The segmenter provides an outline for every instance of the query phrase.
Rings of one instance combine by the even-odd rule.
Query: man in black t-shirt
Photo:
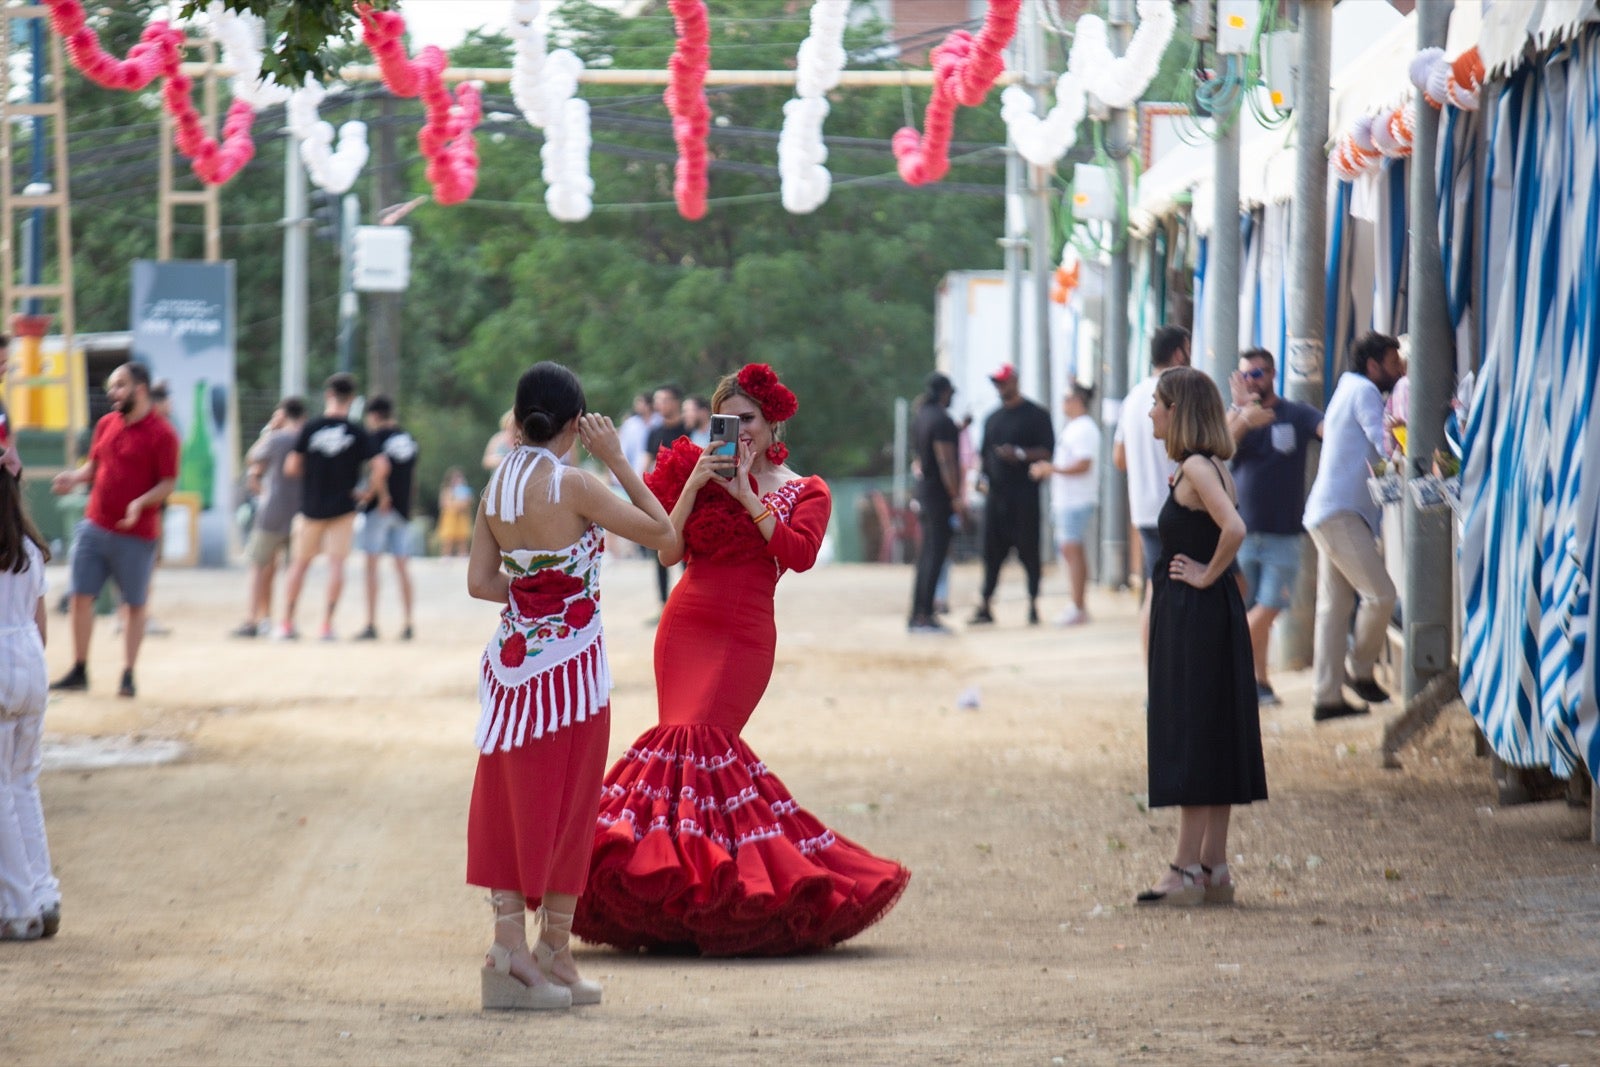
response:
[[[683,391],[676,384],[660,385],[654,392],[652,399],[653,410],[660,419],[659,423],[650,430],[646,446],[646,472],[653,470],[659,450],[664,447],[669,447],[678,439],[690,436],[690,431],[682,415]],[[656,554],[658,592],[663,607],[667,600],[669,589],[669,568],[661,564]]]
[[[950,632],[934,617],[935,590],[947,556],[955,526],[965,515],[958,450],[959,428],[947,412],[956,388],[948,377],[936,372],[928,377],[925,392],[912,424],[912,438],[919,471],[916,496],[920,509],[921,540],[917,559],[908,632],[915,634],[941,634]]]
[[[997,585],[1001,566],[1014,548],[1026,572],[1029,601],[1028,624],[1038,625],[1037,599],[1041,576],[1041,485],[1031,476],[1030,465],[1036,460],[1051,458],[1055,438],[1050,416],[1044,408],[1022,396],[1017,368],[1007,363],[990,376],[1003,405],[985,421],[980,457],[987,486],[984,514],[983,552],[985,569],[981,603],[970,624],[992,624],[991,601]]]
[[[405,622],[400,639],[409,641],[413,635],[413,598],[408,566],[411,549],[409,523],[414,472],[418,450],[416,440],[395,421],[393,401],[385,395],[371,397],[367,405],[364,418],[372,453],[388,460],[389,473],[381,486],[367,494],[360,506],[359,545],[366,557],[366,588],[367,624],[357,640],[374,640],[378,636],[375,625],[379,584],[379,558],[387,553],[393,559],[402,601]]]
[[[293,560],[287,581],[285,617],[276,636],[286,639],[298,638],[295,622],[297,603],[309,565],[320,554],[328,554],[330,569],[327,605],[319,637],[333,641],[332,618],[342,591],[344,562],[351,548],[360,480],[364,464],[371,459],[369,494],[383,494],[390,465],[386,457],[374,454],[371,441],[363,429],[348,420],[357,389],[352,375],[338,372],[326,381],[324,415],[306,422],[284,463],[285,476],[302,478],[302,501],[293,536]]]

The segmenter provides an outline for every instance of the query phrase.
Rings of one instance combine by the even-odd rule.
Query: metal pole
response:
[[[1326,237],[1327,160],[1325,147],[1328,138],[1332,0],[1301,0],[1299,19],[1299,49],[1295,91],[1296,154],[1295,200],[1292,206],[1287,353],[1283,353],[1287,398],[1322,409],[1325,403]],[[1316,550],[1309,538],[1303,538],[1299,573],[1292,608],[1280,621],[1283,639],[1277,643],[1284,666],[1300,670],[1311,665],[1314,635]],[[1305,486],[1314,481],[1320,449],[1319,442],[1311,442]]]
[[[363,297],[367,339],[367,388],[373,394],[382,393],[400,402],[400,377],[401,327],[404,293],[372,292]],[[398,179],[399,168],[394,97],[385,94],[380,98],[378,119],[373,131],[375,138],[374,163],[369,169],[372,178],[371,193],[376,222],[380,222],[382,213],[395,204],[402,192]]]
[[[1022,288],[1023,252],[1028,242],[1024,235],[1023,172],[1024,164],[1018,151],[1008,134],[1006,154],[1004,236],[998,241],[1005,253],[1003,262],[1009,307],[1010,334],[1007,361],[1020,369],[1022,362],[1022,341],[1024,325]],[[1019,65],[1019,45],[1014,39],[1006,61],[1014,68]]]
[[[893,416],[894,432],[893,446],[895,459],[891,491],[894,510],[897,515],[904,514],[909,504],[909,481],[910,451],[909,438],[910,404],[905,397],[897,397],[894,402]],[[893,528],[884,532],[884,536],[892,538],[892,561],[898,563],[906,561],[904,555],[906,547],[905,540],[896,536]]]
[[[1106,280],[1106,291],[1103,299],[1102,364],[1099,384],[1103,411],[1119,410],[1127,389],[1129,365],[1129,296],[1131,285],[1131,265],[1125,221],[1118,220],[1123,232],[1116,235]],[[1126,478],[1111,463],[1116,420],[1107,417],[1102,420],[1101,475],[1101,584],[1118,590],[1127,586],[1129,573],[1128,533],[1130,518]],[[1131,115],[1127,110],[1111,111],[1106,124],[1107,151],[1113,158],[1117,183],[1126,201],[1131,185],[1130,155],[1133,149]],[[1131,32],[1133,0],[1111,0],[1108,14],[1109,38],[1112,51],[1120,56],[1126,50]]]
[[[284,256],[282,307],[282,351],[280,389],[283,396],[305,395],[307,378],[308,326],[307,317],[308,285],[308,230],[312,222],[307,217],[307,182],[297,139],[285,129],[285,175]]]
[[[1051,214],[1051,173],[1042,167],[1030,166],[1030,237],[1034,351],[1039,399],[1054,418],[1060,407],[1054,392],[1049,308],[1052,271],[1050,260],[1052,249]],[[1038,115],[1047,113],[1048,103],[1045,98],[1045,88],[1049,80],[1045,65],[1042,0],[1032,0],[1025,9],[1027,85]]]
[[[340,246],[340,297],[337,342],[337,367],[340,372],[349,373],[353,368],[353,346],[359,303],[353,287],[353,257],[355,233],[360,223],[360,201],[355,193],[346,193],[341,203]]]
[[[35,207],[29,214],[24,235],[27,285],[39,285],[43,278],[44,248],[44,209]],[[34,104],[45,104],[45,87],[46,69],[44,20],[38,17],[28,20],[32,70],[31,99]],[[45,116],[36,114],[31,121],[31,186],[41,190],[48,182]],[[42,311],[41,301],[35,296],[24,303],[24,314],[39,315]]]
[[[1207,288],[1209,297],[1206,336],[1209,348],[1207,369],[1225,398],[1229,396],[1228,379],[1237,367],[1239,347],[1240,246],[1239,189],[1240,113],[1230,115],[1218,117],[1219,130],[1215,143],[1215,201],[1212,231],[1209,243]]]
[[[1444,445],[1443,423],[1451,400],[1453,333],[1448,313],[1437,224],[1438,208],[1435,175],[1440,113],[1427,105],[1416,106],[1415,134],[1409,172],[1410,259],[1407,327],[1411,340],[1409,409],[1407,414],[1406,477],[1430,476],[1433,454]],[[1413,700],[1431,678],[1449,667],[1452,577],[1450,514],[1447,510],[1421,512],[1408,492],[1404,505],[1405,569],[1403,603],[1405,634],[1403,689],[1406,701]],[[1420,0],[1417,6],[1418,49],[1444,46],[1453,0]]]

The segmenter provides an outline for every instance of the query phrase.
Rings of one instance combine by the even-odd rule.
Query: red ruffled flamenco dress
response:
[[[687,567],[658,624],[654,652],[660,724],[639,737],[605,777],[587,886],[579,901],[574,932],[587,941],[631,949],[696,950],[707,955],[785,955],[817,950],[845,941],[878,920],[892,907],[907,884],[910,872],[894,861],[879,858],[830,829],[804,810],[739,736],[772,676],[775,644],[773,592],[783,570],[808,570],[814,563],[831,513],[831,495],[820,477],[795,479],[763,499],[779,520],[768,543],[740,504],[717,486],[702,487],[685,529]],[[647,483],[670,512],[702,450],[682,439],[661,452]]]

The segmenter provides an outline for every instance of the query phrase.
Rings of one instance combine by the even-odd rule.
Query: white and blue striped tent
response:
[[[1592,29],[1511,76],[1496,100],[1484,102],[1490,133],[1483,186],[1481,239],[1447,246],[1447,269],[1454,315],[1462,272],[1475,266],[1484,298],[1478,316],[1484,356],[1466,432],[1463,495],[1467,502],[1460,563],[1465,612],[1461,670],[1463,696],[1498,756],[1517,766],[1548,766],[1560,776],[1600,767],[1596,698],[1600,665],[1588,636],[1600,622],[1590,590],[1600,492],[1600,418],[1593,398],[1600,379],[1600,175],[1600,30]],[[1457,197],[1440,197],[1443,234],[1459,234]],[[1471,173],[1457,165],[1457,183]]]

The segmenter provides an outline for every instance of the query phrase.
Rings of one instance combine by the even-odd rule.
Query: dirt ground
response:
[[[175,633],[146,642],[137,701],[114,698],[121,644],[102,619],[91,656],[92,692],[53,701],[43,797],[65,901],[62,933],[50,942],[0,945],[0,1063],[1102,1064],[1121,1063],[1597,1063],[1600,1052],[1600,851],[1587,843],[1587,812],[1558,803],[1499,809],[1464,715],[1456,714],[1406,754],[1403,771],[1379,769],[1381,717],[1312,726],[1307,675],[1281,675],[1282,706],[1263,713],[1271,802],[1239,812],[1233,841],[1240,905],[1189,910],[1136,910],[1131,899],[1170,859],[1175,816],[1144,810],[1145,768],[1135,605],[1128,595],[1095,594],[1087,629],[1026,628],[1017,574],[1008,570],[994,627],[941,640],[904,634],[910,568],[836,566],[786,578],[779,591],[779,657],[773,684],[745,736],[804,805],[836,829],[914,870],[909,891],[886,920],[843,948],[809,958],[753,961],[646,957],[580,946],[579,965],[605,984],[605,1004],[555,1016],[480,1013],[476,970],[492,930],[481,892],[463,884],[465,814],[474,762],[475,662],[495,610],[464,595],[464,560],[419,560],[418,642],[248,642],[224,638],[243,601],[243,572],[162,572],[155,612]],[[643,562],[609,563],[605,607],[615,674],[613,750],[619,751],[655,717],[650,652],[653,576]],[[93,768],[88,738],[140,752],[181,741],[175,762]],[[64,619],[53,615],[52,673],[70,660]],[[957,569],[957,620],[971,605],[977,574]],[[360,627],[356,581],[339,616],[344,634]],[[1047,618],[1064,604],[1058,573],[1048,575]],[[305,607],[322,595],[314,570]]]

